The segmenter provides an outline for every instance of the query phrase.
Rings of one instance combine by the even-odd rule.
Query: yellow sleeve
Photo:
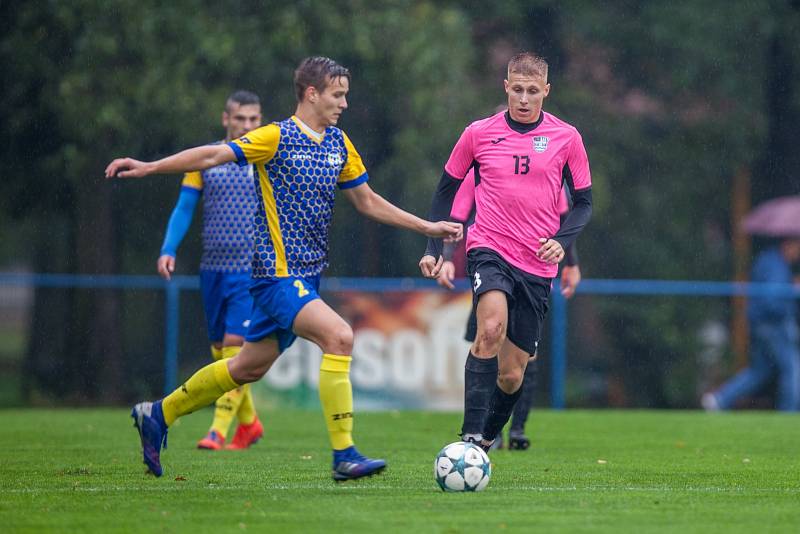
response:
[[[258,128],[237,139],[232,141],[228,144],[236,155],[238,165],[243,166],[255,163],[265,163],[273,158],[277,150],[280,139],[280,127],[276,124],[270,124],[265,126]]]
[[[337,181],[340,189],[346,189],[358,186],[368,180],[368,175],[364,164],[360,155],[357,151],[347,135],[342,132],[347,153],[347,159]]]
[[[184,174],[184,177],[182,181],[182,187],[186,187],[202,191],[204,184],[201,172],[197,171],[192,171]]]

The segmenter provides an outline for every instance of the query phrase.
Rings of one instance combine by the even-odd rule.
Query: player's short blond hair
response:
[[[530,52],[521,52],[512,57],[508,64],[508,76],[514,73],[526,76],[533,76],[540,77],[546,80],[548,75],[548,62],[542,57]]]

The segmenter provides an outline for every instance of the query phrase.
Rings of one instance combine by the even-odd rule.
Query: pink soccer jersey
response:
[[[508,123],[504,112],[473,123],[468,126],[455,146],[445,167],[445,171],[454,178],[463,179],[473,166],[480,184],[475,189],[476,218],[468,233],[467,250],[483,247],[496,251],[509,263],[522,270],[535,275],[553,278],[557,273],[557,265],[545,263],[536,257],[540,238],[552,238],[559,230],[561,201],[565,179],[572,180],[575,190],[584,190],[592,187],[587,155],[580,135],[574,127],[550,114],[543,111],[541,121],[535,128],[525,133],[516,132]],[[468,191],[453,203],[457,216],[464,212]]]
[[[469,219],[475,204],[475,185],[474,168],[470,168],[467,174],[464,178],[455,196],[450,214],[451,218],[465,223]],[[562,216],[569,211],[569,199],[568,201],[566,190],[562,188],[562,193],[559,199],[557,207],[559,215]]]

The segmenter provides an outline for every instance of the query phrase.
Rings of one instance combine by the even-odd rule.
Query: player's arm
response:
[[[443,221],[433,223],[419,218],[395,206],[373,191],[367,183],[369,177],[360,155],[355,148],[347,135],[343,133],[344,142],[347,152],[346,160],[337,181],[339,187],[359,212],[376,221],[401,228],[409,229],[428,236],[459,240],[462,235],[462,228],[460,224]]]
[[[579,265],[576,242],[574,242],[567,247],[565,252],[564,265],[561,271],[561,294],[568,299],[572,297],[581,281],[582,277]]]
[[[592,195],[591,188],[579,191],[575,190],[572,194],[574,204],[572,209],[567,216],[556,234],[552,239],[559,242],[562,248],[566,250],[572,245],[579,234],[591,218],[592,210]]]
[[[445,170],[442,175],[432,200],[429,216],[429,220],[449,220],[453,218],[450,215],[456,195],[461,185],[464,180],[452,176]],[[427,244],[425,254],[427,256],[437,257],[441,255],[443,251],[443,244],[440,239],[430,238]]]
[[[156,174],[171,174],[187,172],[195,170],[203,170],[237,160],[237,155],[229,145],[221,144],[219,145],[206,145],[188,149],[159,160],[150,162],[139,161],[132,158],[119,158],[112,161],[107,167],[105,171],[106,178],[118,177],[123,178],[136,178]]]
[[[474,163],[473,138],[472,128],[467,127],[454,147],[447,162],[433,197],[429,216],[429,220],[464,220],[459,217],[453,218],[451,214],[452,210],[465,211],[464,206],[470,205],[466,210],[468,214],[474,201],[474,186],[462,192],[465,176]],[[443,244],[441,240],[429,239],[424,253],[419,263],[420,270],[424,277],[434,278],[438,276],[443,263]],[[458,195],[463,199],[458,205],[454,205]]]
[[[431,222],[418,217],[397,207],[373,191],[366,182],[354,187],[343,189],[343,193],[359,212],[372,220],[400,228],[408,229],[430,237],[445,238],[449,240],[459,240],[462,236],[462,224],[445,221]]]
[[[464,239],[466,239],[466,228],[474,220],[475,212],[475,179],[474,174],[470,173],[462,181],[455,196],[450,213],[450,220],[464,223]],[[448,289],[454,289],[455,267],[453,262],[457,246],[454,242],[444,242],[441,257],[443,261],[436,278],[439,285]],[[426,249],[426,253],[420,261],[421,269],[423,264],[434,265],[438,264],[433,254],[428,254],[429,249]]]
[[[571,245],[591,218],[592,210],[592,200],[591,179],[587,154],[580,135],[576,131],[566,164],[562,170],[563,178],[569,189],[573,203],[572,208],[562,223],[557,233],[550,238],[544,237],[540,239],[541,246],[537,252],[538,258],[551,263],[557,263],[563,259],[565,250]]]
[[[199,172],[193,172],[186,175],[177,203],[170,217],[159,257],[157,263],[157,272],[168,281],[175,269],[175,261],[177,250],[190,227],[197,204],[201,195],[201,189],[187,184],[187,182],[198,182],[202,188],[202,179]]]

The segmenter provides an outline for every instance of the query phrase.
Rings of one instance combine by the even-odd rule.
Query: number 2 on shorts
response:
[[[307,291],[303,284],[301,280],[295,280],[293,284],[294,287],[298,289],[298,297],[301,298],[309,294],[308,289]]]

